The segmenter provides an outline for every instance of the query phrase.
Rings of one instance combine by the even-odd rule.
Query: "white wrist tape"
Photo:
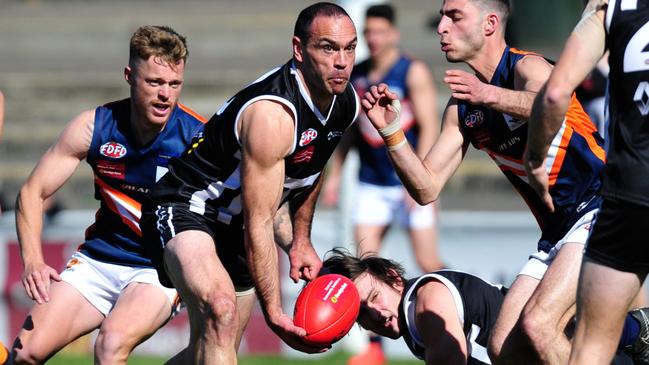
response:
[[[396,113],[396,116],[392,122],[391,122],[385,127],[378,130],[379,134],[384,138],[393,134],[400,130],[400,112],[401,108],[400,101],[397,99],[392,100],[389,107]]]

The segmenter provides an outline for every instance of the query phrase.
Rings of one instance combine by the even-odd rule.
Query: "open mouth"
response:
[[[170,107],[170,105],[162,103],[154,103],[153,106],[153,108],[156,114],[162,115],[166,115],[166,114]]]
[[[384,324],[384,326],[385,328],[390,327],[392,320],[393,316],[387,316],[389,317],[385,317]]]

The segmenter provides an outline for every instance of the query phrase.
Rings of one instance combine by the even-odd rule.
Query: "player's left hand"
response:
[[[539,163],[538,161],[531,159],[527,151],[524,153],[524,164],[529,182],[529,184],[541,199],[544,205],[548,208],[550,212],[554,212],[554,208],[552,198],[549,192],[549,176],[545,167],[545,159]]]
[[[300,280],[311,281],[317,277],[322,267],[322,262],[315,250],[310,240],[302,239],[304,240],[294,239],[293,243],[289,251],[288,255],[290,263],[290,278],[296,283]]]
[[[293,320],[287,315],[282,312],[278,315],[272,316],[274,318],[267,319],[269,326],[287,345],[296,350],[306,353],[324,353],[332,347],[322,347],[309,344],[304,340],[304,336],[306,336],[306,330],[300,327],[295,326]]]
[[[448,86],[452,92],[451,96],[455,99],[465,101],[474,105],[485,104],[488,99],[492,95],[489,90],[491,86],[479,80],[476,75],[462,70],[447,70],[443,80]]]

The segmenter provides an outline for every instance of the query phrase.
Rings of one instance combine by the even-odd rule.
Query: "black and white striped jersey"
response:
[[[295,132],[292,152],[285,159],[285,178],[282,202],[288,201],[310,187],[316,182],[346,129],[352,124],[360,110],[359,99],[350,84],[342,94],[335,96],[329,109],[321,113],[314,104],[293,63],[289,62],[268,72],[227,100],[205,126],[204,135],[180,157],[170,161],[168,172],[151,193],[151,197],[156,203],[179,202],[187,203],[191,211],[225,224],[242,224],[241,182],[240,178],[241,146],[237,129],[238,120],[243,111],[254,102],[261,100],[271,100],[282,104],[293,113],[295,124]],[[269,134],[268,139],[276,138]]]
[[[649,180],[647,176],[649,170],[649,0],[610,0],[606,12],[607,46],[610,51],[609,60],[610,67],[608,96],[609,100],[609,124],[607,141],[609,145],[601,195],[607,198],[624,201],[649,207]]]
[[[499,285],[493,285],[478,277],[464,272],[449,270],[439,270],[407,281],[399,309],[400,330],[404,340],[411,351],[418,358],[423,360],[425,356],[425,349],[420,333],[415,324],[415,304],[417,300],[417,291],[422,285],[433,280],[437,280],[444,284],[450,291],[455,302],[458,317],[465,333],[468,353],[467,364],[472,365],[492,364],[487,354],[487,347],[490,331],[496,320],[507,289]]]

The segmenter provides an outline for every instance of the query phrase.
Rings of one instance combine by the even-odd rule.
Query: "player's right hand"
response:
[[[26,264],[21,280],[24,287],[29,298],[35,301],[39,304],[50,301],[49,292],[51,280],[57,281],[61,281],[61,278],[56,270],[42,262],[32,264]]]
[[[398,95],[389,90],[388,86],[382,83],[377,86],[375,85],[370,87],[369,91],[365,93],[361,101],[361,105],[373,126],[378,130],[385,128],[399,117],[399,111],[394,109],[392,105],[393,100],[398,100]]]
[[[277,317],[268,319],[269,325],[274,332],[288,345],[294,349],[306,353],[323,353],[330,349],[330,347],[324,347],[314,346],[305,342],[303,337],[306,336],[306,330],[295,325],[290,317],[284,313],[282,311]]]

